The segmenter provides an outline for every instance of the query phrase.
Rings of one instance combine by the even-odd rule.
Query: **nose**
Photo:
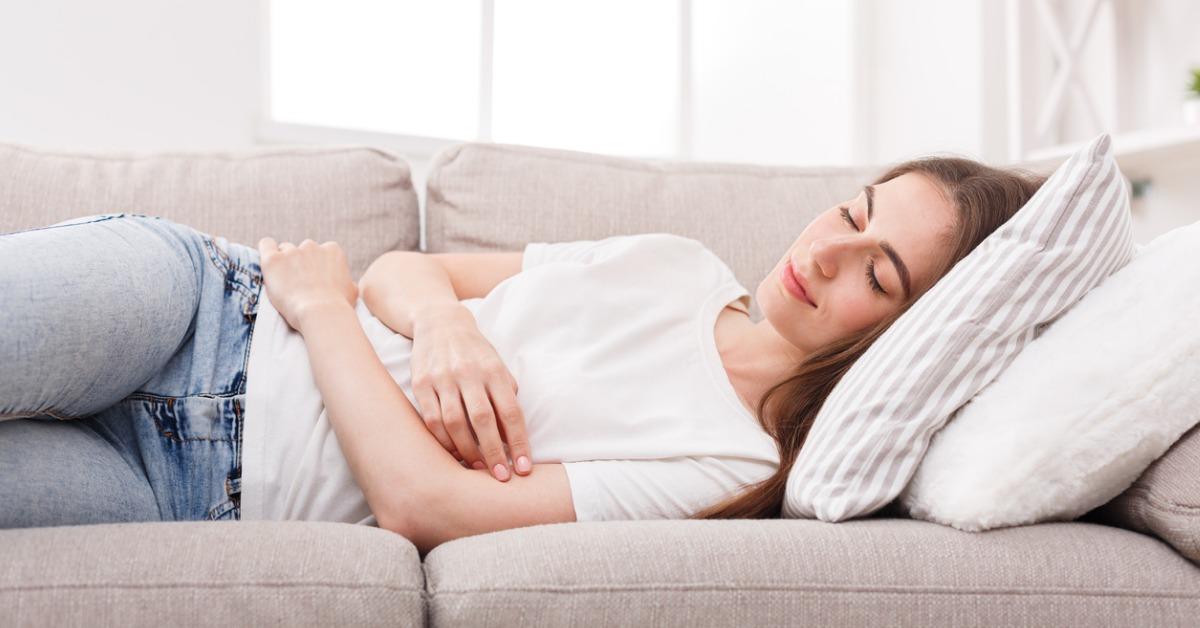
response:
[[[840,263],[845,260],[847,256],[857,253],[869,244],[863,238],[854,236],[837,236],[833,237],[817,239],[810,244],[810,256],[822,274],[829,279],[836,276]]]

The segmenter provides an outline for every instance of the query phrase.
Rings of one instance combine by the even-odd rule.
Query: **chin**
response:
[[[764,319],[768,320],[777,331],[781,331],[781,326],[785,324],[787,320],[794,317],[789,316],[788,304],[781,295],[777,293],[777,288],[773,285],[769,285],[765,282],[758,287],[754,298]]]
[[[806,349],[808,342],[803,342],[809,338],[799,326],[803,325],[810,326],[814,321],[805,322],[804,317],[796,314],[800,311],[800,304],[778,291],[782,288],[768,281],[761,282],[755,293],[755,300],[762,315],[762,319],[766,321],[775,329],[776,333],[797,348]],[[808,329],[809,334],[815,330]],[[798,332],[802,336],[797,338]]]

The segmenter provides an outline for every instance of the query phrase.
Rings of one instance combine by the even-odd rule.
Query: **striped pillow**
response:
[[[907,311],[854,363],[824,402],[788,479],[782,513],[787,518],[814,518],[834,522],[875,513],[895,499],[911,479],[933,435],[955,411],[995,378],[1039,331],[1039,326],[1055,318],[1134,256],[1126,183],[1113,157],[1109,134],[1100,134],[1056,170],[1023,208],[959,262]]]

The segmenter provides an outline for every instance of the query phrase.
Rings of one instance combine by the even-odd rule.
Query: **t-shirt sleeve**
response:
[[[656,519],[684,519],[701,510],[733,495],[743,488],[769,476],[771,470],[761,467],[753,468],[736,466],[716,457],[677,457],[673,458],[637,460],[598,460],[563,462],[569,481],[577,521]]]
[[[693,239],[664,232],[650,233],[622,234],[598,239],[552,242],[532,242],[525,245],[522,260],[522,270],[553,262],[570,261],[589,264],[611,256],[620,255],[641,245],[659,250],[692,252],[703,248],[702,244]]]
[[[585,263],[591,263],[606,246],[611,243],[611,239],[601,239],[597,240],[583,240],[560,242],[529,242],[525,247],[522,260],[522,270],[557,261],[575,261]]]

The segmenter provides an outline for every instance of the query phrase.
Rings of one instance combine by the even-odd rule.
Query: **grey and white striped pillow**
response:
[[[824,402],[787,481],[782,514],[789,518],[815,518],[834,522],[875,513],[896,498],[911,479],[932,438],[955,411],[995,378],[1036,335],[1039,326],[1057,317],[1101,281],[1131,260],[1134,252],[1127,188],[1113,156],[1109,134],[1101,134],[1066,160],[1019,211],[948,272],[902,316],[854,363]]]

